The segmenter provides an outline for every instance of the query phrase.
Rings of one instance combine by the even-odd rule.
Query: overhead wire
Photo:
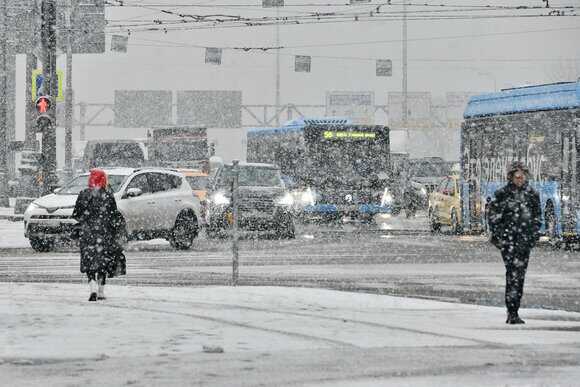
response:
[[[327,24],[331,23],[335,24],[342,23],[366,23],[390,21],[400,21],[404,18],[398,16],[360,17],[353,18],[337,16],[338,17],[316,17],[303,20],[282,20],[254,21],[241,19],[237,21],[230,21],[218,20],[172,23],[163,27],[163,23],[153,23],[146,25],[111,25],[106,28],[110,31],[115,30],[122,32],[126,31],[130,33],[135,32],[140,32],[163,31],[161,32],[212,29],[250,28],[281,25],[281,26]],[[514,19],[534,19],[559,17],[560,18],[571,18],[580,16],[580,15],[550,15],[546,14],[516,15],[463,15],[441,16],[415,17],[407,17],[407,21],[428,21],[471,20]]]
[[[259,4],[185,4],[169,3],[161,4],[141,2],[137,4],[116,0],[110,0],[131,7],[136,7],[146,9],[176,18],[163,20],[158,18],[153,21],[133,19],[134,24],[122,23],[128,19],[115,20],[115,24],[107,26],[107,33],[124,32],[128,33],[161,31],[165,32],[223,28],[241,28],[283,25],[304,25],[338,23],[359,23],[381,21],[400,21],[406,12],[408,21],[472,20],[483,19],[567,17],[576,17],[575,11],[580,7],[566,5],[549,8],[548,14],[544,6],[528,5],[474,5],[415,3],[406,2],[406,6],[432,8],[437,9],[417,9],[405,12],[401,10],[381,10],[382,7],[403,5],[403,3],[383,2],[354,6],[347,4],[286,4],[285,7],[349,7],[343,12],[316,12],[308,11],[290,16],[273,16],[251,17],[218,13],[198,15],[185,13],[179,10],[182,7],[195,7],[217,9],[232,9],[232,7],[249,7],[264,10]],[[132,38],[131,46],[191,48],[203,49],[213,47],[229,50],[273,54],[268,51],[304,48],[396,43],[400,43],[401,39],[358,42],[348,42],[283,46],[234,46],[196,45],[184,43],[158,41]],[[314,55],[309,55],[314,58],[373,61],[378,58]],[[469,59],[413,59],[419,62],[461,63],[474,61]],[[408,39],[408,42],[416,41],[454,39],[466,37],[473,38],[473,35],[449,36]],[[546,29],[533,31],[483,34],[480,36],[497,36],[536,32],[547,32],[567,29]],[[530,59],[490,59],[491,62],[524,62]],[[579,59],[545,59],[535,59],[536,62],[563,61],[575,61]],[[284,52],[277,55],[295,56]],[[539,9],[542,13],[528,14]],[[152,43],[158,44],[140,44],[139,42]],[[567,30],[576,30],[580,28],[571,28]],[[492,10],[497,13],[489,15]],[[477,59],[481,62],[486,60]]]
[[[315,12],[311,11],[302,15],[250,17],[237,14],[233,15],[220,13],[216,14],[193,14],[180,11],[159,8],[158,11],[165,16],[172,17],[177,19],[135,20],[135,24],[122,24],[120,20],[114,21],[119,24],[109,25],[109,28],[132,28],[136,31],[158,25],[164,25],[163,31],[177,29],[183,31],[184,27],[174,28],[176,24],[211,23],[210,28],[217,27],[216,23],[225,26],[235,22],[243,23],[245,27],[251,27],[265,25],[288,24],[308,24],[313,21],[351,19],[356,22],[370,18],[383,19],[406,15],[413,20],[424,19],[428,20],[471,19],[490,17],[498,18],[503,17],[534,17],[557,16],[576,16],[576,9],[580,8],[572,5],[563,5],[555,7],[551,7],[549,13],[531,14],[522,14],[523,11],[538,10],[545,12],[545,7],[541,6],[523,5],[512,6],[500,5],[488,5],[462,6],[445,4],[411,3],[405,4],[421,7],[435,6],[440,9],[429,9],[407,11],[403,10],[381,10],[381,7],[394,6],[392,2],[384,2],[365,6],[365,11],[352,12],[352,8],[347,12]],[[470,13],[488,12],[491,11],[518,11],[518,14],[508,15],[501,14],[489,16],[475,15]],[[218,5],[199,4],[218,9]],[[139,7],[152,8],[139,3]],[[459,16],[451,15],[454,13],[464,13]],[[435,17],[429,14],[442,14]],[[451,7],[451,9],[441,9],[444,7]]]

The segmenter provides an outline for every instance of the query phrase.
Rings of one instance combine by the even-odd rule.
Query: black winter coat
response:
[[[495,199],[491,202],[489,210],[489,225],[491,233],[491,242],[500,249],[512,248],[519,251],[528,250],[534,247],[539,238],[539,233],[541,225],[541,214],[540,199],[539,195],[532,187],[527,184],[520,188],[512,183],[508,184],[495,192]]]
[[[81,273],[91,272],[96,273],[107,273],[108,277],[124,274],[125,258],[122,251],[122,247],[117,243],[117,236],[120,230],[123,218],[117,207],[113,194],[108,189],[86,189],[81,191],[77,199],[73,213],[73,218],[79,223],[80,267]]]

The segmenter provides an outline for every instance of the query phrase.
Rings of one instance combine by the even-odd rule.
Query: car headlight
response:
[[[31,202],[26,209],[25,212],[26,213],[34,210],[39,208],[41,207],[34,202]]]
[[[310,188],[308,188],[304,191],[299,193],[298,198],[299,196],[299,200],[302,205],[314,205],[316,202],[316,193]]]
[[[388,188],[385,188],[384,192],[382,197],[381,204],[382,207],[391,205],[392,204],[394,199]]]
[[[212,203],[216,205],[228,205],[232,202],[231,201],[223,192],[218,192],[211,196],[211,198],[207,201],[211,203]]]
[[[294,203],[294,199],[290,193],[285,193],[285,194],[277,199],[276,200],[276,204],[284,206],[292,206]]]

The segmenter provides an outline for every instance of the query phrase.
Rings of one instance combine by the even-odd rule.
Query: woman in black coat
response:
[[[87,188],[79,193],[72,216],[79,224],[80,266],[81,273],[86,273],[89,281],[90,291],[89,301],[94,301],[105,298],[104,289],[106,278],[125,274],[125,259],[121,247],[117,242],[117,236],[122,223],[122,216],[117,207],[114,195],[108,187],[106,172],[99,169],[91,169]],[[99,283],[97,288],[97,278]]]
[[[506,270],[506,286],[505,299],[508,315],[506,323],[511,324],[524,324],[523,320],[519,317],[518,312],[523,292],[525,276],[527,269],[531,250],[538,241],[541,222],[541,211],[539,194],[528,184],[527,179],[529,174],[527,169],[522,163],[516,162],[511,165],[507,175],[508,184],[495,192],[495,199],[491,202],[489,212],[489,225],[491,233],[491,241],[501,252]]]

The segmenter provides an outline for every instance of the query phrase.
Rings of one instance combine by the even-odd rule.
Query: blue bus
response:
[[[249,129],[247,136],[247,162],[276,163],[281,169],[283,178],[293,194],[295,211],[306,221],[326,221],[350,219],[354,220],[369,221],[377,214],[391,212],[393,197],[387,187],[391,178],[389,160],[390,140],[388,127],[369,125],[352,125],[348,119],[337,118],[306,119],[302,118],[290,122],[280,128],[259,128]]]
[[[461,184],[462,220],[463,228],[468,231],[478,231],[486,229],[486,209],[496,190],[505,184],[506,166],[513,161],[522,161],[528,166],[531,176],[531,185],[540,193],[543,219],[542,232],[554,242],[577,240],[580,233],[580,174],[580,160],[578,156],[580,149],[580,79],[579,81],[505,89],[499,92],[479,95],[471,98],[467,105],[461,130]]]

